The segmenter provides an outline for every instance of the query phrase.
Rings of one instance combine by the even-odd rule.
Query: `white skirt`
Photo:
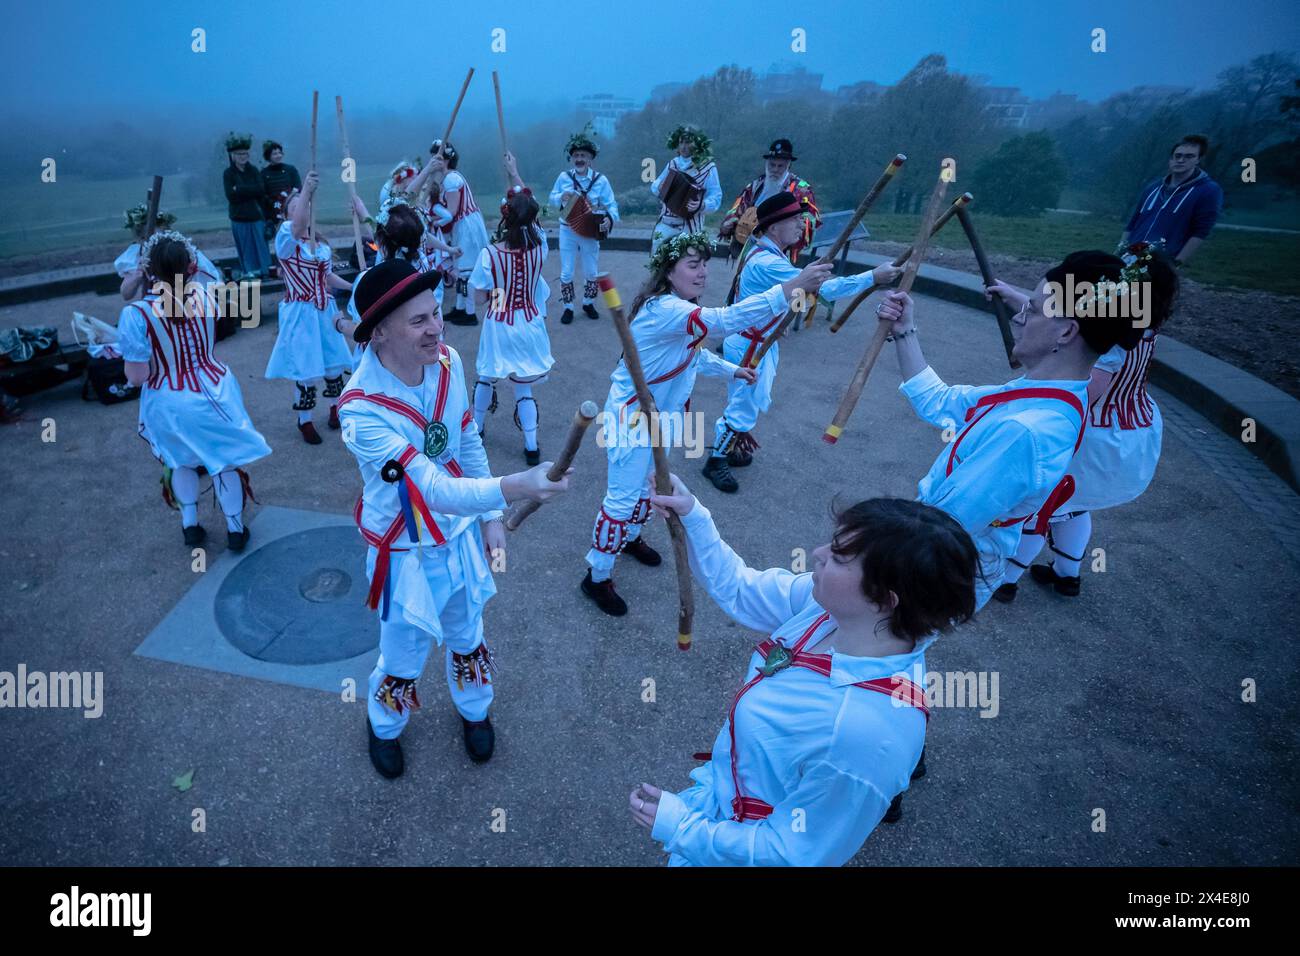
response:
[[[334,326],[334,317],[339,310],[331,297],[325,310],[318,310],[309,302],[280,302],[277,337],[265,373],[265,377],[304,381],[324,378],[327,372],[354,368],[354,359],[346,340]]]
[[[271,449],[263,437],[254,427],[243,405],[242,393],[233,371],[228,371],[214,387],[201,379],[201,391],[144,388],[140,402],[139,433],[149,444],[154,455],[161,463],[170,468],[203,466],[212,476],[230,467],[241,467],[270,454]]]
[[[1062,512],[1091,511],[1118,506],[1134,500],[1144,492],[1154,476],[1161,451],[1163,424],[1158,405],[1153,401],[1152,423],[1146,427],[1124,430],[1116,422],[1107,428],[1088,425],[1081,445],[1068,471],[1075,479],[1075,493],[1060,507]]]
[[[491,312],[483,315],[475,369],[480,377],[498,379],[513,375],[517,379],[533,378],[547,374],[554,365],[546,324],[544,310],[529,321],[523,310],[501,316]]]
[[[456,262],[460,278],[467,278],[475,267],[482,251],[489,243],[489,238],[482,212],[475,212],[458,221],[453,225],[449,244],[460,249],[461,253]]]

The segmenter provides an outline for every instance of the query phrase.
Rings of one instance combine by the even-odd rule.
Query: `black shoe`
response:
[[[925,750],[924,747],[922,753],[916,766],[912,772],[910,780],[915,781],[924,778],[926,775]]]
[[[592,320],[597,320],[600,318],[600,314],[592,303],[584,303],[582,310],[587,317]]]
[[[615,591],[612,579],[601,582],[593,582],[590,568],[581,584],[582,593],[591,598],[603,612],[612,616],[624,616],[627,612],[627,604]]]
[[[322,439],[316,429],[313,422],[309,421],[297,424],[299,429],[305,442],[311,445],[318,445],[322,443]]]
[[[478,324],[478,320],[476,316],[460,309],[456,309],[451,312],[444,315],[444,320],[458,326],[474,326]]]
[[[565,308],[560,319],[561,324],[571,324],[574,318],[574,314],[572,308]]]
[[[882,823],[892,824],[897,822],[902,819],[903,814],[901,804],[902,794],[900,793],[894,797],[886,813],[882,819]]]
[[[734,450],[727,455],[727,461],[730,467],[737,468],[749,466],[753,461],[753,456],[751,452]]]
[[[469,721],[462,717],[465,747],[468,754],[472,761],[476,763],[484,763],[490,759],[494,750],[495,734],[489,717],[485,717],[482,721],[474,722]]]
[[[540,449],[532,449],[534,450],[525,449],[524,453],[526,461],[529,466],[536,466],[541,462]]]
[[[1009,582],[1001,585],[993,592],[992,597],[999,602],[1008,604],[1013,602],[1017,594],[1018,588],[1018,584]]]
[[[1053,586],[1057,594],[1069,597],[1076,597],[1080,594],[1081,582],[1080,577],[1064,577],[1057,574],[1051,565],[1034,565],[1029,569],[1033,580],[1040,584]]]
[[[250,530],[246,527],[238,532],[234,532],[228,531],[228,550],[238,553],[244,551],[250,536]]]
[[[720,491],[726,493],[735,493],[739,487],[738,483],[731,473],[727,459],[723,457],[715,457],[711,456],[702,470],[702,474]]]
[[[659,566],[662,562],[662,558],[658,552],[646,543],[642,537],[638,536],[635,540],[626,543],[620,554],[629,555],[644,565],[652,567]]]
[[[196,546],[202,544],[206,538],[206,531],[201,525],[197,524],[192,526],[183,527],[183,535],[184,543],[189,546]]]
[[[401,776],[404,770],[404,758],[399,738],[386,740],[376,737],[367,715],[366,721],[369,744],[369,756],[374,767],[385,778],[392,779]]]

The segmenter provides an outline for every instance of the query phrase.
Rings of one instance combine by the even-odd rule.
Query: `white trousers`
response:
[[[649,479],[654,467],[652,448],[648,445],[620,451],[620,460],[609,459],[607,489],[593,529],[593,545],[587,554],[586,561],[595,570],[607,572],[614,567],[617,554],[625,544],[638,538],[644,525],[651,518]]]
[[[599,240],[580,236],[565,224],[559,226],[559,248],[561,264],[560,275],[561,283],[573,283],[575,258],[581,256],[583,275],[589,286],[599,271],[598,261],[600,248]],[[589,298],[584,292],[584,303],[594,301],[594,296]]]

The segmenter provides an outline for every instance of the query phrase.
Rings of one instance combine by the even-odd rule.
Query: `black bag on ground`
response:
[[[109,405],[138,398],[140,393],[139,387],[128,385],[124,369],[124,359],[120,358],[90,358],[83,383],[82,398],[87,401],[94,397],[104,404]]]

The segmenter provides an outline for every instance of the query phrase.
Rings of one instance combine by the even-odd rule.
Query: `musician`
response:
[[[705,233],[681,233],[661,242],[650,257],[651,277],[634,300],[627,316],[643,370],[660,417],[652,431],[646,416],[638,413],[638,400],[631,374],[622,358],[611,375],[612,384],[602,414],[603,440],[608,460],[608,488],[594,524],[591,548],[585,557],[589,567],[580,589],[604,612],[616,617],[627,613],[627,604],[614,588],[611,574],[618,554],[627,553],[646,566],[659,566],[662,557],[641,538],[642,528],[651,516],[647,480],[653,468],[652,439],[669,448],[680,440],[680,422],[698,374],[739,379],[750,384],[756,381],[755,370],[741,368],[701,345],[710,334],[737,332],[755,326],[762,327],[785,313],[796,288],[813,293],[830,274],[830,264],[814,264],[790,278],[723,308],[703,308],[697,303],[706,285],[711,242]]]
[[[1060,293],[1069,275],[1075,285],[1118,282],[1124,265],[1120,259],[1098,251],[1072,252],[1061,264],[1049,270],[1012,320],[1013,354],[1026,374],[1005,384],[990,386],[947,386],[927,363],[919,344],[910,295],[890,292],[876,310],[881,320],[889,323],[903,378],[900,388],[922,420],[957,433],[918,484],[918,499],[947,511],[971,534],[981,555],[981,574],[976,583],[977,607],[982,607],[1002,581],[1008,559],[1017,552],[1023,526],[1042,535],[1051,516],[1070,501],[1074,481],[1066,474],[1084,435],[1089,377],[1097,360],[1117,345],[1129,351],[1140,343],[1144,332],[1130,320],[1088,316],[1087,302],[1062,302]]]
[[[531,466],[541,461],[538,443],[538,404],[532,393],[533,386],[544,382],[554,364],[545,322],[549,288],[541,274],[548,252],[545,233],[536,220],[540,207],[518,175],[515,158],[508,151],[504,158],[507,174],[513,185],[500,206],[501,220],[493,243],[483,250],[469,279],[477,309],[484,315],[476,361],[477,380],[474,392],[474,421],[481,435],[486,412],[496,410],[496,381],[508,377],[515,394],[515,424],[523,433],[526,462]]]
[[[310,204],[319,184],[319,174],[313,169],[306,176],[303,192],[292,194],[286,204],[289,218],[278,227],[275,245],[286,293],[279,304],[277,337],[264,376],[295,381],[298,397],[292,408],[298,415],[298,428],[306,444],[318,445],[323,442],[313,423],[318,379],[324,379],[323,398],[336,399],[343,393],[344,371],[354,365],[350,348],[333,321],[338,310],[332,290],[350,290],[353,286],[332,272],[332,251],[327,241],[310,234]],[[328,425],[333,429],[340,428],[337,404],[331,401]]]
[[[287,217],[286,203],[289,197],[295,190],[301,190],[302,184],[301,177],[296,167],[283,162],[283,146],[277,142],[269,139],[262,143],[262,154],[267,165],[262,168],[261,174],[265,190],[265,207],[268,225],[268,238],[272,238],[280,225]]]
[[[807,208],[803,200],[791,191],[779,190],[758,205],[754,240],[747,246],[728,297],[729,303],[763,291],[798,274],[788,249],[804,240]],[[758,364],[756,385],[729,382],[727,407],[715,425],[715,441],[702,472],[720,492],[733,493],[740,487],[730,468],[750,465],[758,444],[751,433],[760,415],[770,407],[781,345],[774,343]],[[854,276],[830,278],[821,285],[818,295],[830,301],[855,295],[871,286],[889,284],[901,273],[901,269],[887,263]],[[722,354],[728,361],[744,367],[781,323],[780,316],[761,326],[755,326],[725,337]]]
[[[445,674],[453,703],[462,720],[465,749],[474,762],[486,761],[493,754],[495,735],[488,713],[494,691],[491,676],[496,666],[483,638],[483,607],[495,590],[487,558],[506,544],[501,515],[508,503],[526,499],[544,501],[567,489],[571,471],[557,483],[546,479],[550,461],[526,472],[493,478],[469,409],[461,357],[441,340],[442,318],[431,288],[440,280],[435,272],[418,273],[410,263],[394,258],[372,267],[358,281],[355,295],[362,318],[353,338],[368,344],[340,404],[345,444],[357,459],[364,485],[355,515],[368,546],[369,606],[380,613],[379,659],[370,677],[367,722],[371,763],[382,776],[393,779],[405,770],[399,737],[419,699],[415,689],[433,641],[446,646]]]
[[[164,467],[164,501],[180,510],[184,543],[192,548],[203,543],[207,533],[198,521],[199,467],[206,469],[227,522],[229,550],[243,551],[250,535],[241,518],[249,486],[244,467],[272,452],[248,417],[236,375],[214,355],[216,305],[205,285],[195,280],[201,257],[188,238],[174,231],[157,231],[144,244],[140,259],[144,264],[146,292],[123,309],[118,323],[119,339],[116,345],[124,360],[128,383],[142,388],[138,432]],[[183,285],[178,289],[174,277],[181,276]]]
[[[114,261],[115,272],[122,278],[120,293],[125,301],[131,302],[144,296],[148,287],[148,279],[140,254],[147,238],[144,234],[147,224],[148,210],[146,204],[142,203],[124,211],[125,228],[133,233],[135,239]],[[196,249],[198,268],[193,280],[205,285],[222,281],[223,273],[213,262],[200,251]],[[168,230],[177,221],[174,214],[160,210],[156,214],[155,229]]]
[[[789,192],[805,204],[800,237],[787,250],[791,262],[796,262],[799,255],[808,245],[821,221],[812,186],[792,172],[791,164],[797,160],[790,140],[782,138],[773,141],[763,157],[765,161],[764,173],[746,185],[725,215],[719,229],[719,240],[730,240],[732,255],[740,252],[757,219],[757,208],[763,201],[780,192]]]
[[[581,254],[584,273],[583,313],[590,319],[599,319],[594,303],[597,294],[600,242],[620,218],[612,187],[607,177],[590,167],[598,151],[588,125],[584,130],[571,136],[565,148],[572,168],[559,174],[549,197],[549,205],[568,210],[578,205],[573,211],[578,220],[576,227],[562,214],[559,227],[559,236],[562,324],[569,324],[573,321],[574,283],[574,261],[577,254]]]
[[[1158,406],[1145,390],[1158,333],[1172,313],[1178,290],[1178,274],[1165,254],[1147,242],[1122,246],[1123,281],[1150,283],[1152,315],[1139,343],[1129,351],[1116,344],[1095,363],[1089,385],[1089,421],[1082,443],[1068,469],[1076,485],[1066,505],[1069,511],[1053,514],[1047,527],[1046,541],[1052,553],[1050,564],[1029,566],[1044,546],[1044,536],[1027,528],[1021,533],[1019,546],[994,597],[1007,604],[1015,598],[1019,579],[1027,568],[1033,580],[1066,597],[1079,596],[1081,580],[1081,563],[1087,554],[1092,528],[1091,512],[1132,502],[1146,490],[1156,471],[1162,444],[1162,417]],[[1022,305],[1028,294],[997,281],[992,288],[1007,301]]]
[[[435,140],[430,148],[431,158],[427,168],[434,180],[439,182],[442,203],[450,214],[450,221],[441,228],[444,240],[461,251],[456,263],[458,277],[455,281],[456,295],[453,309],[445,314],[446,321],[456,325],[471,326],[478,324],[475,301],[468,287],[468,279],[489,239],[484,219],[466,179],[458,170],[459,156],[450,141],[439,156],[440,140]]]
[[[685,125],[675,128],[668,138],[667,146],[677,152],[650,186],[650,191],[661,201],[661,212],[653,233],[652,254],[664,240],[680,234],[702,232],[705,214],[720,208],[722,196],[716,165],[711,158],[711,139],[696,127]]]
[[[970,619],[975,607],[973,580],[979,560],[971,538],[954,519],[933,506],[880,497],[860,502],[838,514],[832,540],[813,551],[813,571],[796,574],[784,568],[752,569],[722,540],[710,513],[674,475],[671,495],[651,496],[656,510],[676,512],[686,530],[691,567],[697,580],[735,623],[770,635],[750,657],[743,680],[705,764],[691,772],[692,786],[676,794],[642,783],[628,796],[631,815],[670,855],[669,866],[839,866],[852,859],[904,790],[923,750],[928,716],[924,691],[907,676],[926,673],[925,652],[940,634]]]

